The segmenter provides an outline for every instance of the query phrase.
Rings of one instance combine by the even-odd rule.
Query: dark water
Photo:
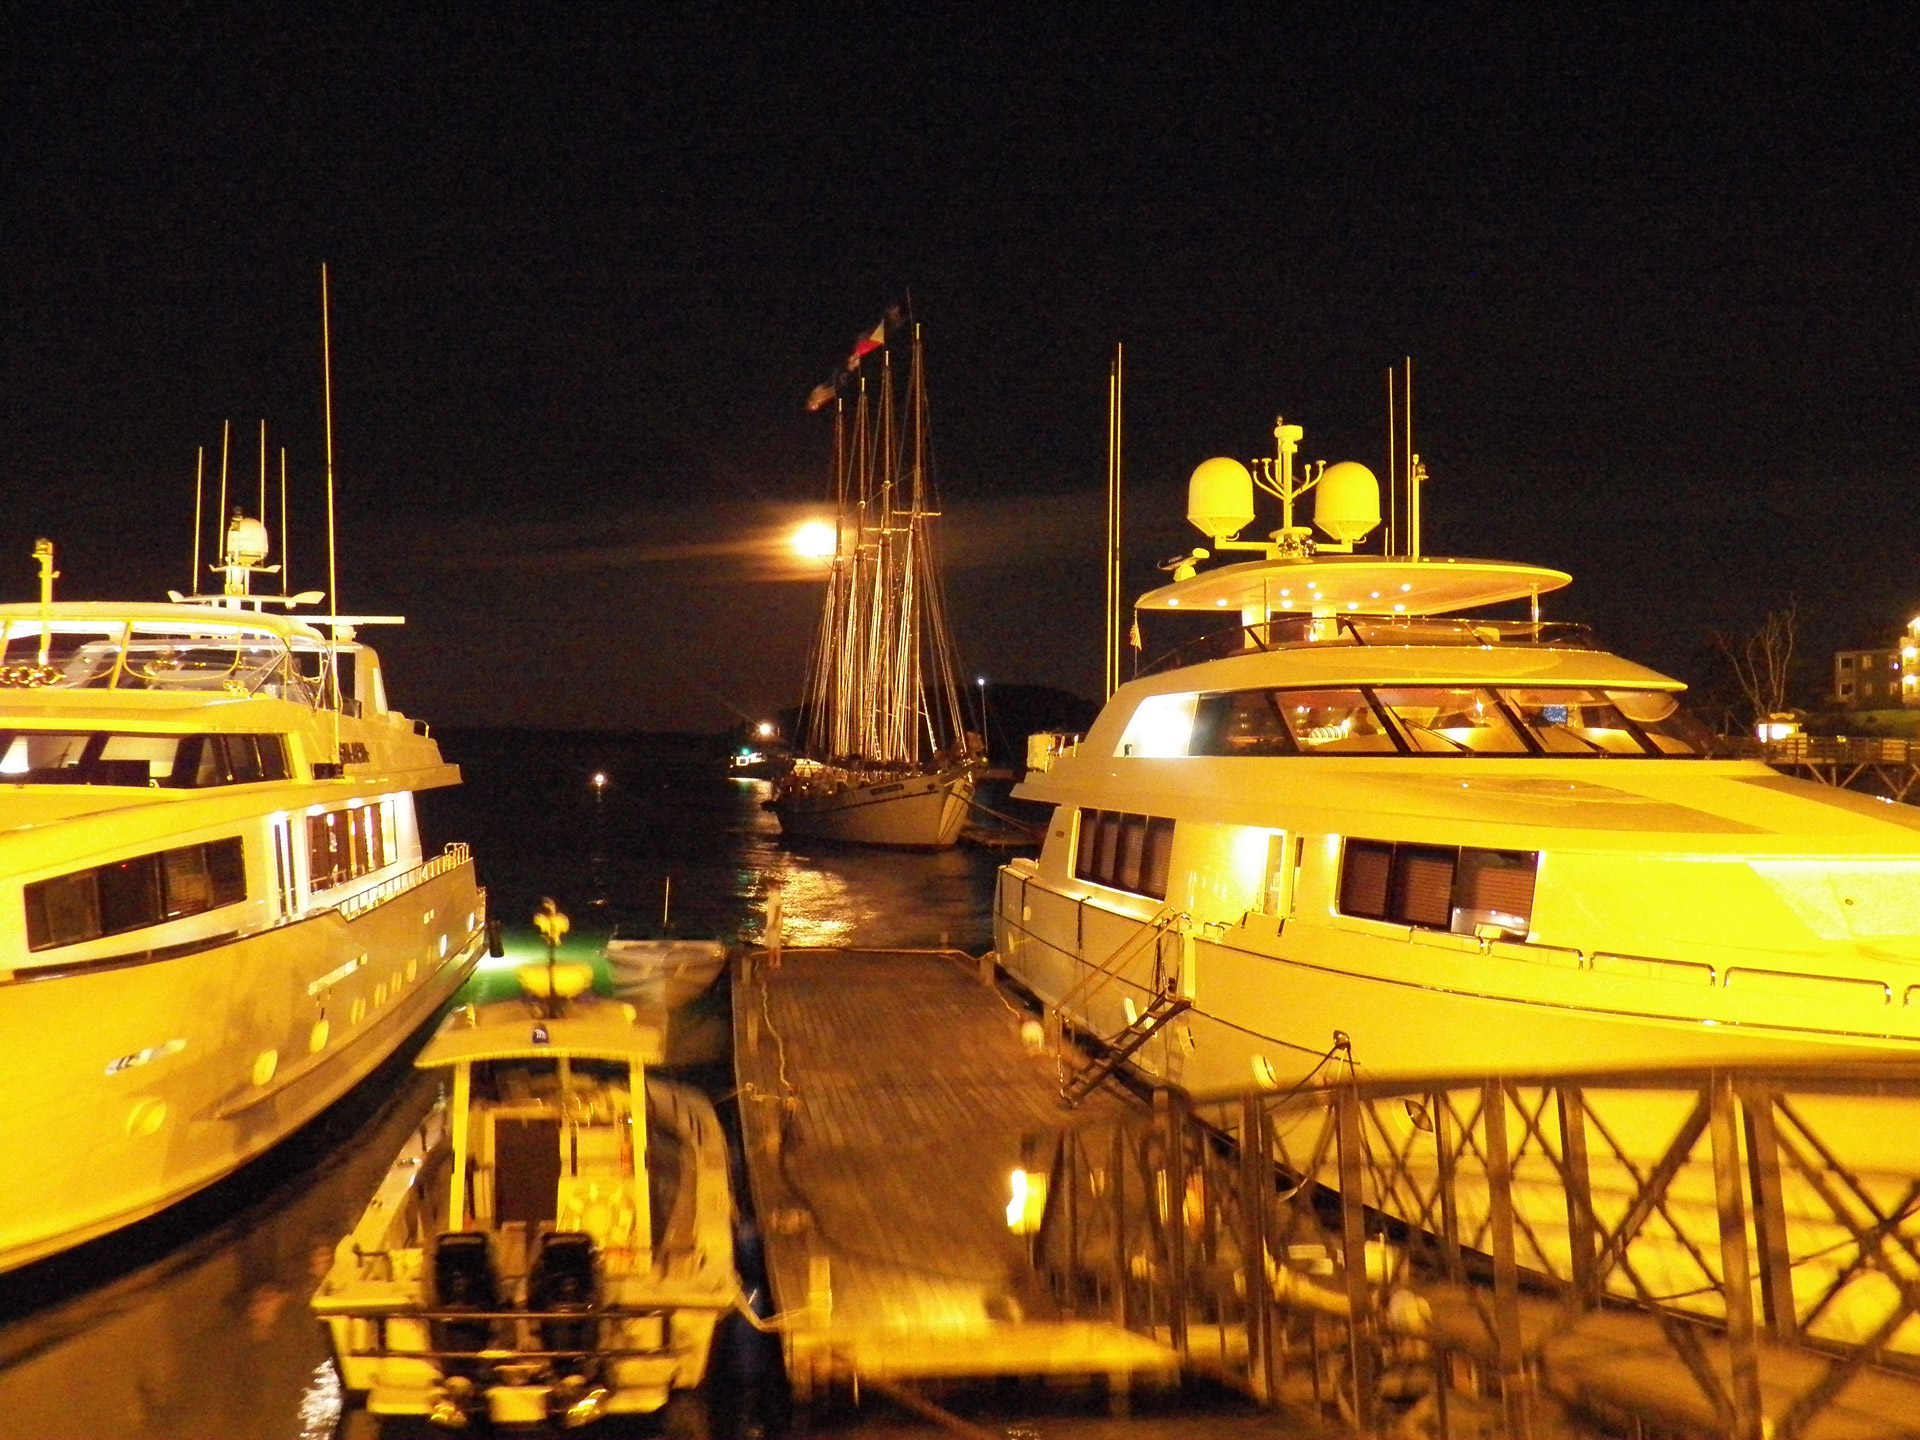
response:
[[[329,1434],[338,1404],[323,1344],[305,1303],[331,1252],[435,1091],[402,1057],[302,1135],[217,1190],[133,1230],[0,1279],[0,1437],[315,1437]],[[671,881],[670,927],[679,934],[758,937],[771,886],[783,888],[788,943],[954,944],[978,952],[990,944],[988,913],[995,857],[966,849],[926,855],[787,847],[762,805],[764,784],[726,779],[711,741],[487,732],[444,736],[445,750],[467,773],[464,788],[422,801],[429,846],[456,839],[472,843],[495,914],[506,919],[509,959],[540,954],[528,921],[542,896],[553,896],[575,920],[568,950],[590,955],[614,928],[627,935],[658,934]]]

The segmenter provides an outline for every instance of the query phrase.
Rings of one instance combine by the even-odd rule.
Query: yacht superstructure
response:
[[[1201,570],[1202,549],[1135,607],[1148,615],[1210,614],[1224,626],[1117,690],[1085,738],[1062,744],[1014,793],[1055,806],[1041,855],[1003,867],[994,908],[1001,963],[1072,1024],[1104,1039],[1156,1031],[1134,1058],[1148,1073],[1195,1091],[1293,1085],[1338,1050],[1369,1075],[1479,1074],[1920,1051],[1920,810],[1783,776],[1760,762],[1714,759],[1712,739],[1680,706],[1681,683],[1595,647],[1580,627],[1539,622],[1538,597],[1569,582],[1564,572],[1500,562],[1350,553],[1379,517],[1378,482],[1351,463],[1296,482],[1297,427],[1283,425],[1264,479],[1288,511],[1271,544],[1232,539],[1253,517],[1251,482],[1238,461],[1210,460],[1193,477],[1189,515],[1219,548],[1258,550],[1258,560]],[[1323,543],[1292,523],[1291,501],[1317,480]],[[1462,612],[1531,597],[1534,619],[1490,622]]]
[[[415,792],[460,782],[425,725],[389,707],[379,659],[343,616],[307,623],[237,594],[165,604],[54,603],[48,546],[41,604],[0,605],[0,1098],[0,1270],[19,1266],[151,1214],[228,1173],[311,1119],[374,1069],[446,1002],[477,960],[486,938],[485,898],[464,845],[424,856],[414,806]],[[265,556],[264,528],[242,516],[229,529],[226,559],[243,572]]]

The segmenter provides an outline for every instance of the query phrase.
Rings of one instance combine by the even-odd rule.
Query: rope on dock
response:
[[[967,1440],[1001,1440],[1000,1436],[973,1424],[934,1403],[907,1386],[867,1376],[864,1382],[866,1386],[904,1408],[940,1427]]]

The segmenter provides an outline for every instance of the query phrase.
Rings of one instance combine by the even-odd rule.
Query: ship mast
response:
[[[832,491],[836,514],[836,547],[804,697],[803,749],[817,760],[859,770],[917,768],[944,752],[959,757],[967,747],[956,656],[948,629],[930,523],[937,517],[921,332],[914,326],[904,415],[897,409],[890,352],[883,346],[873,387],[862,372],[850,415],[844,401],[836,403]]]

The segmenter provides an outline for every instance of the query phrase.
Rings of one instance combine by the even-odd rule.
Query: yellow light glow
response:
[[[803,523],[795,532],[792,539],[792,545],[796,554],[803,558],[816,560],[830,558],[836,553],[837,539],[834,527],[825,521],[816,520]]]
[[[1010,1198],[1006,1211],[1008,1228],[1015,1234],[1024,1235],[1036,1232],[1044,1215],[1047,1184],[1047,1176],[1042,1173],[1030,1173],[1022,1169],[1014,1169],[1010,1175]]]

